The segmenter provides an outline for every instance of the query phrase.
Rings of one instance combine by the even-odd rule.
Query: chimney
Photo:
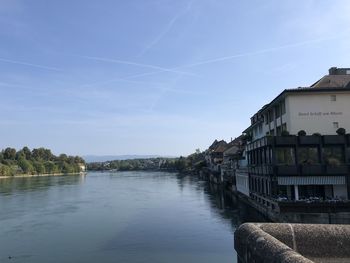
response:
[[[331,67],[329,70],[329,75],[336,75],[337,69],[337,67]]]
[[[329,70],[329,75],[350,75],[350,68],[343,68],[331,67]]]

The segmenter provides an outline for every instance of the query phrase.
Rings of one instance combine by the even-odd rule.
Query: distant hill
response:
[[[125,160],[140,159],[144,159],[162,157],[166,157],[171,158],[174,156],[170,156],[150,155],[100,155],[102,156],[96,155],[86,155],[81,157],[88,163],[95,162],[103,162],[117,160]]]

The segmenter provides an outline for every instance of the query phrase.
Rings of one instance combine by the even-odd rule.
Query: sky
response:
[[[67,0],[53,1],[39,0],[0,0],[0,149],[10,146],[18,149],[24,146],[50,148],[55,154],[64,153],[78,155],[114,155],[125,154],[188,155],[198,148],[204,150],[216,139],[229,140],[238,136],[249,126],[251,116],[280,93],[283,89],[310,85],[328,73],[330,66],[350,67],[350,0],[300,0],[247,0],[243,1],[229,0]]]

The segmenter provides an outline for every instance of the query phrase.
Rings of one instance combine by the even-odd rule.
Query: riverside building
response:
[[[268,104],[262,107],[251,119],[251,124],[244,132],[249,138],[246,148],[247,168],[249,180],[249,196],[268,210],[280,212],[286,211],[303,212],[350,212],[350,174],[350,135],[345,133],[350,131],[350,68],[331,68],[328,74],[309,87],[302,87],[294,89],[286,89]],[[245,187],[245,195],[247,182],[243,180],[245,174],[240,174],[241,179],[237,181],[237,188]],[[242,186],[238,185],[240,181],[246,184]]]

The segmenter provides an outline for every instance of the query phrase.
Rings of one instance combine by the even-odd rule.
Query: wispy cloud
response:
[[[4,58],[0,58],[0,62],[3,62],[8,63],[21,65],[26,66],[37,68],[48,70],[57,71],[62,71],[61,69],[54,67],[52,67],[44,65],[36,64],[20,61],[13,60]]]
[[[112,79],[90,83],[80,85],[80,87],[91,87],[105,85],[110,84],[116,82],[121,82],[134,84],[145,85],[165,85],[165,83],[152,82],[140,81],[136,81],[130,80],[127,78],[114,78]]]
[[[191,10],[194,0],[188,2],[186,7],[175,15],[169,22],[163,30],[164,31],[161,31],[159,35],[158,35],[142,50],[138,56],[141,56],[145,54],[145,53],[156,45],[164,38],[173,27],[176,24],[177,20],[186,14]]]
[[[129,65],[146,68],[155,69],[164,72],[169,72],[179,74],[189,75],[193,76],[196,74],[185,72],[180,71],[173,69],[171,69],[163,67],[147,64],[140,63],[129,61],[122,60],[116,59],[107,58],[90,56],[79,56],[82,58],[98,61],[113,63],[121,64],[125,65]]]
[[[239,58],[253,56],[270,53],[278,51],[310,45],[311,44],[320,43],[342,37],[346,35],[346,32],[331,37],[323,38],[312,39],[304,41],[292,43],[254,51],[236,54],[228,56],[219,57],[201,61],[189,64],[166,69],[160,67],[149,65],[136,63],[127,61],[99,58],[97,59],[105,60],[109,62],[124,63],[132,65],[146,67],[148,68],[159,69],[154,71],[137,74],[130,75],[122,78],[116,78],[98,82],[81,85],[81,87],[89,86],[96,86],[108,84],[115,82],[126,82],[138,84],[153,84],[151,83],[135,81],[130,80],[139,78],[158,74],[166,71],[175,72],[180,75],[176,78],[175,85],[182,76],[187,74],[179,70],[186,68],[191,68],[209,64],[217,63],[234,59]],[[167,92],[187,93],[189,94],[193,92],[189,91],[181,90],[174,88],[174,83],[169,85],[161,84],[164,87],[154,87],[160,90],[158,97],[154,103],[153,102],[150,108],[153,109],[158,102],[164,95]]]
[[[232,55],[228,56],[219,57],[201,61],[196,62],[171,68],[171,70],[175,70],[187,68],[191,68],[208,64],[211,64],[230,60],[238,58],[246,57],[270,53],[282,50],[299,47],[306,46],[311,44],[320,43],[327,41],[337,39],[346,36],[349,31],[346,31],[341,34],[325,38],[312,39],[304,41],[287,44],[259,50],[242,53]],[[158,74],[163,72],[161,71],[153,71],[145,73],[133,75],[125,77],[129,79],[132,78],[136,78]]]
[[[277,51],[286,49],[299,47],[309,45],[309,44],[320,43],[326,41],[327,41],[341,37],[343,34],[342,35],[332,36],[334,37],[323,38],[313,39],[305,41],[288,44],[259,50],[243,53],[227,56],[220,57],[202,61],[197,62],[190,64],[177,67],[171,69],[175,69],[190,68],[207,64],[210,64],[224,61],[231,60],[237,58],[253,56]]]

